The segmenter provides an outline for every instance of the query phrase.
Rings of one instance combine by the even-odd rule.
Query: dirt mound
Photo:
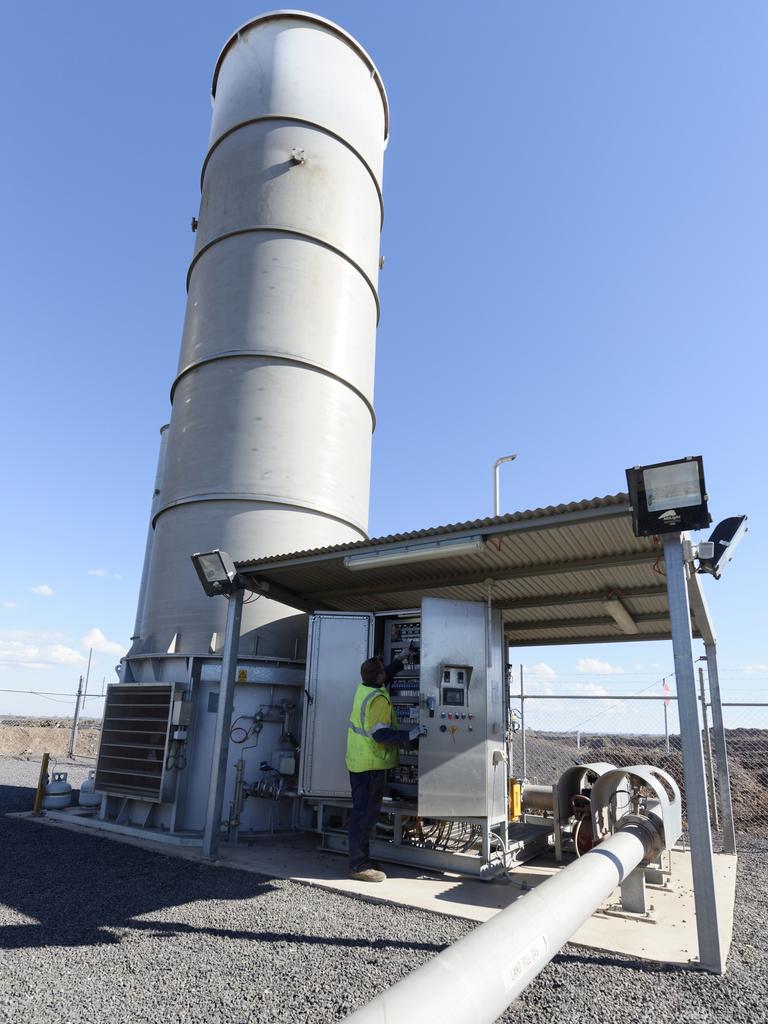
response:
[[[0,756],[9,756],[23,758],[33,758],[47,752],[57,757],[65,757],[68,750],[72,724],[72,719],[3,718],[0,722]],[[82,756],[95,757],[98,750],[101,728],[100,721],[89,719],[80,721],[76,747],[76,753]]]
[[[682,755],[679,736],[670,736],[670,751],[666,751],[663,737],[642,735],[624,736],[591,736],[583,738],[580,747],[576,746],[573,734],[530,732],[526,733],[527,772],[532,782],[553,783],[568,766],[579,763],[606,762],[622,767],[637,764],[649,764],[663,769],[674,778],[681,790],[683,814],[685,814],[685,797]],[[768,730],[750,729],[726,730],[731,791],[736,830],[756,835],[768,835]],[[516,753],[515,767],[519,767],[519,758]]]

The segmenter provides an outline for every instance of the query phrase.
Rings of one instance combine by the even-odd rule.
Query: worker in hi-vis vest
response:
[[[405,667],[398,658],[386,669],[381,659],[375,657],[367,660],[360,666],[361,681],[355,692],[347,731],[346,765],[350,775],[352,806],[349,822],[349,860],[350,878],[371,882],[382,882],[387,875],[369,860],[369,843],[378,818],[386,780],[386,770],[398,765],[398,748],[417,740],[428,731],[418,724],[409,729],[398,729],[397,718],[385,685]]]

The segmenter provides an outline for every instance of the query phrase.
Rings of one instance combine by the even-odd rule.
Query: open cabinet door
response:
[[[507,783],[505,765],[495,753],[504,751],[504,732],[501,685],[501,619],[497,610],[489,614],[485,603],[428,598],[422,600],[420,689],[422,701],[421,721],[429,731],[419,742],[419,772],[418,813],[421,818],[486,818],[495,820],[504,819]]]
[[[329,613],[312,614],[309,629],[309,644],[300,773],[300,785],[304,795],[334,797],[350,797],[349,777],[345,764],[347,729],[354,694],[360,679],[360,666],[372,653],[374,616],[366,613]]]

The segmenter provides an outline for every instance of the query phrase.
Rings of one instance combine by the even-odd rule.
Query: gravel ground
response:
[[[286,881],[192,863],[103,839],[0,816],[0,971],[0,1021],[56,1024],[178,1022],[189,1024],[245,1024],[335,1021],[468,931],[472,925],[434,914],[375,904]],[[665,969],[568,947],[548,966],[526,994],[499,1019],[504,1022],[589,1023],[768,1021],[768,840],[742,837],[735,935],[727,975],[721,978],[675,969]],[[35,761],[0,759],[0,813],[30,809],[39,766]],[[62,766],[76,785],[86,776],[89,762]]]

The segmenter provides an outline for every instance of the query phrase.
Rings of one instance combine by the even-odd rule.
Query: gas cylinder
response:
[[[78,802],[81,807],[95,807],[101,805],[101,794],[95,792],[95,769],[89,769],[88,778],[80,786]]]
[[[69,806],[71,802],[72,786],[67,780],[67,773],[59,772],[53,772],[51,780],[45,784],[44,794],[42,805],[43,809],[59,809]]]

